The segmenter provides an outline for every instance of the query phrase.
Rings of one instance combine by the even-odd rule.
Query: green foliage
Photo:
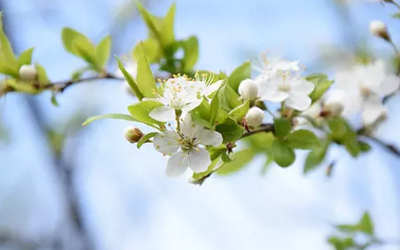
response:
[[[328,238],[328,242],[337,250],[351,250],[356,249],[363,250],[375,244],[379,245],[383,242],[377,238],[374,233],[374,226],[370,216],[368,212],[365,212],[362,216],[360,220],[355,224],[346,224],[336,225],[335,228],[340,232],[342,236],[332,236]],[[357,237],[361,234],[365,237]]]
[[[143,53],[142,51],[144,50],[144,54],[145,54],[149,64],[154,63],[159,61],[161,57],[162,53],[160,49],[159,45],[155,39],[150,38],[145,40],[138,43],[137,44],[134,48],[132,52],[132,55],[135,60],[138,61],[140,57],[141,57]]]
[[[322,144],[321,147],[314,148],[307,156],[305,163],[304,170],[303,170],[305,174],[313,170],[320,165],[325,158],[326,154],[327,151],[330,144],[330,142],[329,140],[325,140],[320,144]]]
[[[291,122],[289,119],[285,118],[276,118],[275,117],[274,122],[275,133],[277,137],[282,138],[286,137],[291,131],[292,127]]]
[[[152,138],[158,134],[157,132],[153,132],[149,133],[145,135],[139,140],[137,144],[137,148],[140,149],[143,144],[147,142]]]
[[[86,36],[79,32],[71,28],[64,28],[62,31],[62,38],[65,49],[72,54],[76,55],[84,60],[90,65],[91,69],[101,73],[105,64],[106,64],[109,58],[111,47],[111,38],[108,36],[101,41],[98,46],[95,46]]]
[[[347,233],[355,233],[360,232],[366,234],[370,236],[374,236],[374,226],[370,216],[368,212],[364,212],[360,220],[355,224],[346,224],[336,225],[336,227],[339,231]]]
[[[165,124],[163,123],[155,120],[149,116],[149,114],[154,108],[159,107],[164,105],[160,103],[155,101],[143,101],[136,104],[132,105],[128,107],[128,110],[134,119],[139,122],[146,124],[153,127],[158,128],[158,126],[161,126]]]
[[[37,75],[37,81],[41,84],[45,84],[50,82],[50,80],[48,78],[46,71],[44,67],[37,63],[35,66]]]
[[[157,89],[155,81],[153,75],[146,57],[143,45],[142,43],[141,48],[141,54],[139,51],[138,56],[138,63],[137,70],[138,68],[137,77],[137,84],[140,90],[144,97],[155,97],[154,93],[155,93]]]
[[[127,82],[131,88],[133,92],[139,100],[142,100],[144,96],[143,95],[134,79],[131,74],[127,71],[122,63],[118,57],[116,57],[118,64],[119,69],[120,69],[124,76]]]
[[[223,85],[218,93],[221,107],[222,108],[229,112],[233,109],[241,105],[243,103],[239,100],[239,96],[228,84],[224,84],[224,87]]]
[[[106,36],[97,46],[95,50],[95,56],[98,62],[101,67],[105,67],[109,59],[111,50],[111,38],[110,36]]]
[[[246,62],[234,70],[231,74],[228,79],[228,83],[231,88],[237,93],[238,93],[238,89],[241,82],[242,81],[246,79],[251,78],[251,64],[250,62]]]
[[[164,17],[157,17],[153,15],[145,9],[143,5],[138,1],[136,3],[138,10],[147,26],[149,30],[149,34],[150,38],[156,39],[160,45],[164,50],[174,42],[174,25],[175,7],[175,3],[171,6],[166,16]]]
[[[313,92],[310,95],[311,98],[313,102],[314,102],[320,99],[322,96],[329,88],[333,83],[335,81],[331,81],[327,79],[329,78],[324,74],[313,74],[315,75],[310,75],[306,77],[306,81],[307,80],[313,83],[314,83],[315,87]]]
[[[104,115],[94,116],[87,119],[82,125],[83,126],[85,126],[95,121],[102,119],[120,119],[128,121],[138,121],[133,117],[129,115],[123,114],[106,114]]]
[[[303,129],[301,129],[293,132],[287,136],[286,141],[289,143],[290,147],[298,149],[311,149],[316,148],[320,146],[320,142],[318,138],[312,131]]]
[[[211,125],[214,125],[218,117],[219,111],[219,99],[218,90],[217,94],[215,94],[211,101],[210,108],[210,119],[209,121]]]
[[[361,150],[360,144],[358,141],[356,132],[352,129],[350,125],[342,118],[335,118],[328,121],[328,125],[331,131],[330,136],[331,139],[335,142],[341,145],[344,145],[349,154],[353,156],[354,157],[356,157],[360,154]]]
[[[273,157],[275,162],[280,166],[283,167],[287,167],[291,165],[295,160],[295,154],[292,148],[289,147],[286,142],[282,141],[283,140],[276,139],[273,143],[271,148]]]
[[[235,142],[242,137],[244,131],[243,127],[238,125],[236,121],[230,118],[228,118],[225,122],[216,126],[215,130],[221,134],[223,138],[223,143]]]
[[[34,48],[31,48],[27,50],[23,52],[22,52],[18,59],[18,66],[19,68],[24,65],[30,65],[32,62],[32,55]]]
[[[222,175],[227,175],[235,173],[242,169],[249,163],[253,160],[254,154],[253,150],[248,149],[244,149],[246,150],[239,151],[233,154],[231,158],[232,158],[232,161],[228,162],[224,162],[220,168],[218,169],[217,174]]]
[[[182,60],[182,64],[183,66],[182,68],[183,72],[190,72],[196,63],[199,57],[199,45],[198,40],[196,36],[190,36],[189,38],[183,41],[182,40],[182,45],[184,52],[184,56]]]
[[[244,118],[248,111],[250,107],[250,102],[248,99],[247,101],[239,106],[238,106],[230,111],[229,113],[229,117],[239,122]]]
[[[10,42],[5,34],[3,29],[2,16],[3,12],[0,12],[0,73],[2,73],[13,77],[18,78],[19,74],[18,70],[19,70],[18,62],[15,56]]]

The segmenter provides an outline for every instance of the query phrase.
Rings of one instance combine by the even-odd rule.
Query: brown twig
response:
[[[242,138],[245,138],[252,135],[263,132],[270,132],[275,133],[274,126],[273,124],[264,124],[259,127],[259,128],[252,131],[246,133],[242,135]]]
[[[73,85],[78,83],[94,81],[107,79],[116,80],[124,80],[124,79],[108,73],[105,73],[107,74],[93,76],[91,77],[83,78],[75,80],[70,80],[57,82],[45,84],[42,88],[45,89],[51,89],[58,92],[62,92],[66,90],[69,87]]]

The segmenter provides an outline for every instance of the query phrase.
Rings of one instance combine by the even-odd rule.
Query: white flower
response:
[[[328,97],[327,102],[334,103],[339,103],[343,105],[343,116],[348,117],[361,111],[364,124],[368,125],[372,123],[382,116],[386,114],[386,108],[383,106],[381,98],[393,94],[399,89],[400,83],[400,78],[393,74],[388,74],[385,65],[382,61],[377,61],[368,65],[355,65],[352,69],[340,72],[337,73],[335,79],[337,89],[333,90]]]
[[[275,75],[276,73],[284,71],[285,72],[297,72],[301,71],[303,67],[300,63],[299,61],[289,61],[285,59],[281,58],[274,57],[270,58],[267,57],[267,54],[263,54],[259,59],[257,62],[253,63],[253,68],[257,71],[261,73],[263,77],[265,77],[269,78]]]
[[[286,74],[286,72],[279,72],[270,78],[261,78],[258,80],[259,88],[259,93],[261,100],[265,100],[275,102],[281,102],[285,101],[286,106],[290,107],[297,110],[303,111],[310,107],[312,101],[309,96],[315,88],[314,84],[302,78],[298,75]]]
[[[254,128],[255,128],[261,125],[265,116],[264,111],[257,107],[252,107],[248,112],[246,115],[246,121],[248,125]]]
[[[223,81],[219,81],[212,83],[214,77],[208,78],[204,75],[201,78],[191,79],[184,77],[171,78],[166,81],[163,86],[163,96],[158,96],[158,98],[152,99],[146,99],[157,101],[163,104],[163,106],[155,108],[149,114],[153,119],[164,122],[173,121],[175,118],[176,110],[182,111],[186,113],[192,110],[200,105],[204,98],[212,94],[219,88]]]
[[[244,100],[255,100],[258,96],[258,87],[255,81],[254,81],[250,79],[244,79],[240,84],[238,89],[239,93]]]
[[[37,74],[36,67],[33,65],[22,65],[20,68],[19,72],[20,78],[24,80],[29,81],[35,80]]]
[[[160,133],[154,137],[154,145],[155,149],[164,154],[172,154],[167,163],[166,174],[171,177],[179,176],[185,172],[189,166],[195,173],[205,172],[211,163],[210,155],[204,146],[212,146],[217,147],[221,145],[223,141],[221,134],[212,130],[208,130],[203,127],[196,124],[192,121],[190,114],[187,114],[184,120],[181,124],[181,130],[176,132],[177,131],[168,130]]]
[[[383,38],[387,40],[389,40],[389,34],[387,30],[386,24],[384,22],[377,20],[375,20],[370,22],[370,30],[371,34],[376,36],[379,37]]]

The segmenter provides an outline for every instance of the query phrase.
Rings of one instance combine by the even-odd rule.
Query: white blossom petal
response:
[[[157,134],[154,138],[153,144],[155,149],[160,152],[166,154],[171,154],[175,152],[179,149],[179,145],[178,138],[179,140],[179,135],[174,131],[167,130],[167,131]]]
[[[400,79],[398,76],[394,75],[390,75],[384,80],[382,82],[379,88],[379,94],[384,96],[392,94],[399,90],[400,83]]]
[[[293,81],[291,85],[291,90],[298,92],[300,92],[304,93],[308,95],[312,93],[315,87],[315,85],[311,82],[308,81],[304,79],[300,79]]]
[[[309,108],[311,104],[312,100],[311,99],[307,94],[300,92],[291,91],[286,101],[286,104],[287,106],[300,111],[303,111]]]
[[[203,127],[197,124],[195,124],[192,120],[190,113],[188,113],[184,118],[183,122],[181,122],[181,131],[184,136],[189,138],[192,139],[199,137],[202,133],[204,129]]]
[[[149,114],[150,117],[158,121],[164,122],[173,121],[175,118],[175,110],[170,107],[164,106],[160,106],[162,107],[157,107],[152,110]]]
[[[364,103],[362,117],[363,122],[365,125],[369,125],[373,123],[380,117],[386,114],[387,113],[387,109],[382,104],[382,103],[381,99],[377,96],[372,96],[368,98],[367,98]]]
[[[215,131],[204,129],[203,130],[200,136],[198,137],[196,141],[200,144],[206,145],[206,146],[210,145],[216,147],[220,146],[222,144],[223,140],[222,135],[219,133]]]
[[[207,86],[203,93],[205,96],[209,96],[210,95],[219,89],[223,82],[223,80],[220,80]]]
[[[269,91],[265,91],[263,95],[261,97],[262,100],[265,100],[273,102],[280,102],[285,101],[288,97],[288,93],[283,91],[275,90],[271,90]]]
[[[182,108],[182,111],[186,112],[190,112],[192,110],[196,108],[202,103],[203,99],[197,99],[192,102],[188,104]]]
[[[211,163],[210,155],[209,154],[207,150],[203,148],[196,148],[191,151],[186,159],[189,165],[189,167],[194,171],[192,172],[198,173],[205,172],[208,168]]]
[[[188,166],[188,162],[186,158],[187,156],[186,154],[180,151],[178,152],[177,152],[170,157],[168,161],[166,171],[166,175],[169,177],[177,177],[181,175],[187,170]]]

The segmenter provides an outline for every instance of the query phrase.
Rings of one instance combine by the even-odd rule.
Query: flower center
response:
[[[372,91],[368,88],[363,85],[360,85],[360,90],[362,95],[366,97],[369,97],[367,96],[371,95]]]
[[[282,84],[278,86],[278,90],[284,92],[289,92],[291,88],[290,89],[290,85],[285,83],[286,84]]]
[[[185,153],[189,154],[193,149],[197,149],[197,144],[195,143],[196,139],[196,138],[191,139],[182,135],[181,134],[181,139],[178,140],[182,151]]]

